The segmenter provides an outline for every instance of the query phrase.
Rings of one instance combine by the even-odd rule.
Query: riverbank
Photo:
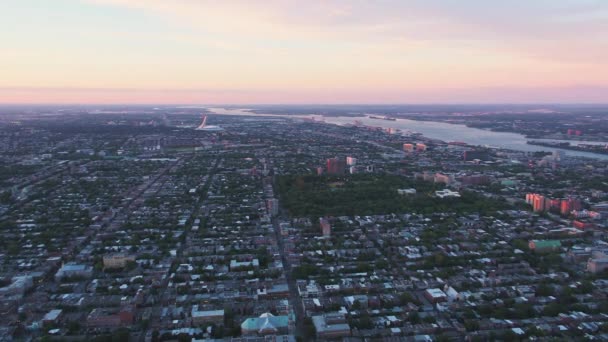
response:
[[[601,154],[608,155],[608,147],[601,145],[590,145],[586,144],[576,145],[572,145],[568,142],[554,143],[531,140],[532,141],[527,141],[527,144],[532,145],[547,147],[562,149],[567,150],[584,152],[595,153]]]

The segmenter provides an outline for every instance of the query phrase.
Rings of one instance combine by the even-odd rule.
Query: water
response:
[[[566,155],[590,157],[608,160],[608,155],[604,155],[590,152],[574,151],[556,148],[552,148],[527,144],[528,138],[520,134],[505,132],[498,132],[468,127],[464,125],[439,122],[422,121],[403,119],[398,119],[395,121],[372,119],[368,118],[326,117],[325,122],[343,125],[358,120],[367,125],[388,128],[397,128],[404,131],[408,130],[420,133],[426,137],[446,141],[461,141],[473,145],[489,146],[528,152],[562,150]],[[599,144],[602,145],[608,144],[607,142],[594,142],[578,141],[577,143]],[[561,140],[557,140],[543,139],[544,142],[566,142]]]
[[[396,121],[373,119],[366,117],[351,117],[339,116],[337,117],[322,117],[326,123],[340,125],[353,124],[357,120],[368,126],[399,129],[403,131],[417,132],[428,138],[446,141],[458,141],[473,145],[486,146],[529,152],[561,150],[568,156],[577,156],[608,160],[608,155],[589,152],[575,151],[527,144],[527,140],[538,140],[546,142],[567,142],[562,140],[546,139],[529,139],[519,133],[499,132],[468,127],[464,125],[429,121],[421,121],[405,119],[397,119]],[[312,116],[269,114],[259,114],[250,112],[245,109],[207,108],[215,114],[228,115],[257,116],[269,116],[299,118],[308,118]],[[571,144],[587,144],[606,145],[608,142],[586,141],[576,141]]]

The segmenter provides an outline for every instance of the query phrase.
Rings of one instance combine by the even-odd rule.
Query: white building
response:
[[[435,191],[435,196],[439,198],[460,198],[461,196],[459,192],[453,191],[449,189],[445,189],[441,190]]]
[[[81,264],[69,263],[64,265],[59,269],[55,275],[55,281],[59,281],[63,278],[75,277],[90,278],[92,275],[93,270],[91,266]]]
[[[399,195],[415,195],[417,193],[416,189],[412,188],[408,189],[398,189],[397,191]]]

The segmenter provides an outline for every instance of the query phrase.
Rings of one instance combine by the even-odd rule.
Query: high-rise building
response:
[[[417,143],[416,146],[416,151],[421,152],[426,151],[427,149],[427,145],[426,145],[422,143]]]
[[[465,176],[461,178],[460,182],[464,185],[478,185],[489,184],[490,182],[490,177],[486,175],[468,175],[470,176]]]
[[[546,208],[544,209],[554,211],[560,211],[561,201],[560,199],[551,199],[547,198],[545,202]]]
[[[571,206],[569,201],[564,199],[565,200],[562,200],[560,208],[560,214],[564,216],[568,215],[572,210]]]
[[[434,182],[437,183],[443,183],[447,185],[450,185],[454,180],[452,175],[444,174],[440,173],[436,173],[434,177]]]
[[[587,271],[591,273],[598,273],[605,272],[608,268],[608,256],[603,256],[605,257],[594,258],[590,258],[587,263]]]
[[[582,131],[581,130],[569,129],[567,131],[567,135],[575,135],[580,136],[582,135]]]
[[[533,209],[533,211],[538,212],[542,212],[548,209],[549,205],[547,199],[543,196],[539,194],[535,194],[529,193],[531,194],[526,194],[526,202],[531,205],[532,205]]]
[[[272,199],[267,199],[266,203],[267,205],[268,213],[272,216],[274,216],[278,215],[279,211],[279,200],[275,198],[270,198]]]
[[[331,225],[328,219],[324,218],[319,218],[319,221],[323,237],[330,237],[331,235]]]
[[[406,152],[413,152],[414,150],[414,145],[410,143],[407,143],[403,144],[403,150]]]
[[[434,173],[428,171],[424,171],[422,174],[422,179],[425,181],[433,182],[435,178],[435,174],[432,174]]]
[[[353,157],[350,156],[346,158],[346,163],[348,166],[352,166],[356,165],[357,161],[357,159]]]
[[[579,210],[583,207],[578,199],[570,198],[566,198],[568,199],[562,199],[561,201],[560,210],[560,214],[565,216],[569,214],[571,211],[575,210]]]
[[[541,212],[546,210],[546,202],[547,202],[545,197],[541,195],[537,195],[534,200],[533,205],[533,210],[536,212]]]
[[[330,174],[337,175],[341,175],[345,173],[346,164],[344,159],[338,158],[339,157],[335,157],[333,158],[327,159],[327,173]]]
[[[554,150],[552,154],[554,160],[559,161],[563,159],[565,155],[564,151],[558,150]]]

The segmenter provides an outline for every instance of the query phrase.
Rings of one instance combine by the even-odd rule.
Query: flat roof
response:
[[[191,315],[192,313],[192,317],[205,317],[222,316],[224,315],[224,311],[223,309],[219,310],[212,310],[198,311],[198,307],[196,305],[192,310]]]
[[[326,324],[326,321],[324,316],[313,316],[312,319],[317,333],[328,332],[343,331],[347,330],[350,331],[350,327],[349,325],[345,323],[331,324]]]
[[[431,289],[427,289],[426,292],[430,294],[433,297],[445,297],[446,295],[442,290],[435,288]]]
[[[62,312],[62,310],[60,309],[54,309],[45,314],[43,320],[48,321],[56,320]]]

